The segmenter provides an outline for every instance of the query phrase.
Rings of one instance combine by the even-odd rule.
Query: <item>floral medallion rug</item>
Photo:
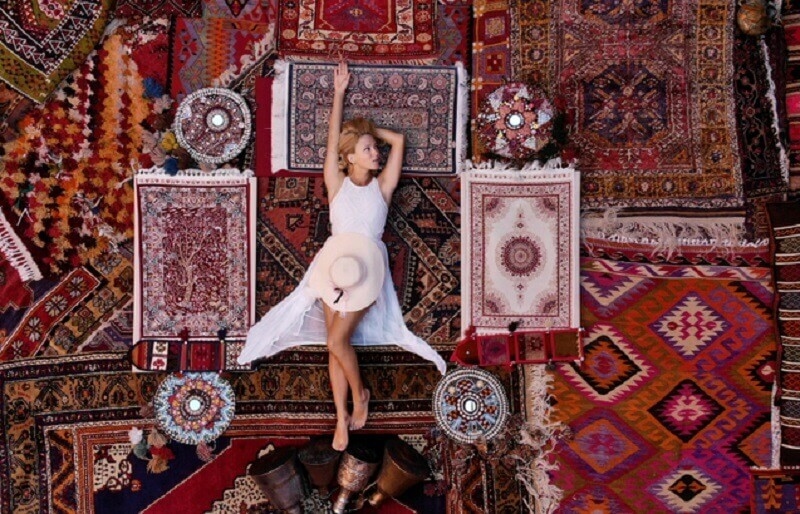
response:
[[[165,375],[157,373],[132,373],[125,352],[76,355],[0,364],[0,387],[7,413],[1,428],[0,454],[13,457],[0,459],[0,471],[5,478],[0,485],[0,508],[4,512],[104,513],[181,512],[188,496],[193,500],[193,512],[270,512],[272,507],[246,473],[247,466],[264,450],[285,445],[302,446],[311,436],[331,434],[336,423],[329,389],[325,354],[299,367],[297,362],[280,363],[254,372],[224,375],[236,394],[235,417],[225,432],[212,445],[211,455],[199,455],[194,445],[179,444],[155,433],[156,423],[147,408]],[[429,401],[439,373],[431,368],[412,363],[387,364],[377,361],[361,368],[373,392],[370,417],[363,436],[399,435],[426,456],[435,471],[428,480],[382,510],[364,512],[444,514],[445,478],[440,457],[430,437],[434,424]],[[138,429],[145,446],[134,448],[131,439],[131,429]]]
[[[404,173],[423,175],[451,175],[462,169],[466,153],[467,101],[468,86],[463,66],[417,66],[351,65],[351,80],[345,100],[344,119],[362,116],[372,120],[376,125],[394,130],[405,135]],[[332,85],[333,64],[280,62],[275,64],[276,76],[273,84],[271,133],[272,137],[272,173],[282,170],[321,173],[327,136],[327,123],[332,101]]]
[[[0,78],[18,91],[37,102],[43,102],[69,73],[81,64],[101,39],[114,5],[113,0],[80,0],[72,2],[41,2],[34,0],[5,3],[0,7],[0,30],[4,34],[0,44]]]
[[[196,170],[183,170],[173,177],[161,169],[139,170],[134,180],[136,193],[134,253],[134,343],[147,339],[188,340],[199,337],[214,337],[222,329],[229,341],[242,341],[255,320],[255,249],[254,245],[256,212],[255,181],[249,171],[221,170],[206,174]]]
[[[437,5],[435,0],[384,0],[354,3],[341,0],[328,1],[314,0],[300,0],[296,2],[281,2],[279,8],[279,35],[278,48],[281,56],[297,56],[327,59],[340,56],[349,60],[415,61],[430,60],[434,57],[438,45],[435,22]]]
[[[557,168],[522,171],[486,168],[471,170],[462,174],[463,243],[462,248],[463,269],[469,270],[462,283],[462,327],[472,326],[480,332],[502,332],[515,323],[520,328],[574,328],[579,326],[578,301],[578,264],[579,176],[574,170]]]
[[[572,434],[557,453],[559,469],[553,472],[553,483],[565,492],[560,509],[572,513],[606,512],[623,513],[656,512],[718,512],[721,505],[727,513],[744,511],[750,504],[750,468],[772,465],[771,395],[776,373],[776,343],[773,329],[771,275],[768,267],[684,266],[636,264],[588,258],[582,260],[582,325],[586,331],[583,364],[559,365],[552,392],[556,402],[552,419],[568,425]]]

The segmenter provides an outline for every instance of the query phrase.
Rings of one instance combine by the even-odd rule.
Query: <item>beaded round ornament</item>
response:
[[[186,444],[208,443],[216,439],[226,430],[233,418],[235,407],[235,396],[231,385],[216,373],[204,372],[189,372],[169,375],[159,386],[153,400],[156,420],[159,426],[171,439]]]
[[[173,127],[178,143],[187,150],[196,161],[216,164],[225,162],[237,156],[245,147],[251,135],[251,118],[250,111],[243,97],[232,91],[221,88],[204,88],[189,94],[180,104],[177,110]]]
[[[554,106],[541,89],[518,82],[512,82],[499,87],[492,92],[484,99],[479,113],[476,118],[478,138],[485,147],[493,153],[506,158],[521,160],[532,158],[547,145],[553,142],[553,122],[556,112]]]
[[[434,392],[433,399],[434,414],[438,425],[448,436],[458,442],[470,444],[480,440],[488,441],[499,434],[506,424],[509,414],[509,408],[505,391],[498,379],[487,371],[477,368],[466,368],[447,373],[438,384]]]

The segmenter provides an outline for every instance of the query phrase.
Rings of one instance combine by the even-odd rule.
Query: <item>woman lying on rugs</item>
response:
[[[387,249],[381,239],[388,214],[388,206],[400,178],[404,145],[403,135],[373,125],[369,120],[358,118],[342,123],[343,104],[350,77],[347,65],[341,62],[334,70],[334,99],[329,121],[327,148],[323,171],[330,209],[331,235],[313,260],[298,287],[250,329],[245,346],[238,360],[242,364],[273,355],[292,346],[311,344],[326,344],[329,352],[329,371],[337,417],[332,447],[341,451],[347,447],[349,431],[361,429],[366,423],[370,393],[362,381],[354,346],[388,345],[393,344],[433,362],[443,375],[446,369],[445,361],[424,341],[416,336],[406,327],[390,274]],[[380,172],[377,139],[385,140],[391,147],[385,167]],[[352,393],[353,410],[351,415],[347,407],[348,391]]]

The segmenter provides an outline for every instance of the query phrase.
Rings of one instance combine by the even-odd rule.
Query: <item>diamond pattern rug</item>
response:
[[[402,172],[423,175],[450,175],[462,169],[466,148],[467,85],[462,66],[399,66],[353,65],[350,69],[351,79],[345,99],[343,120],[361,116],[371,119],[375,124],[405,134],[405,147]],[[327,122],[332,100],[330,82],[335,65],[331,64],[277,62],[272,95],[272,172],[283,170],[321,173],[325,156],[317,150],[325,147],[327,139]]]
[[[621,513],[654,512],[717,512],[722,504],[727,512],[738,512],[750,506],[750,466],[769,466],[771,459],[770,393],[775,379],[776,349],[772,327],[770,273],[769,268],[651,265],[584,258],[582,262],[582,324],[586,330],[583,364],[559,365],[554,385],[554,419],[568,424],[573,434],[556,455],[561,468],[553,473],[553,483],[564,490],[563,512],[586,513],[596,511]]]
[[[278,50],[281,56],[315,57],[330,60],[336,56],[341,56],[350,60],[372,60],[395,61],[432,59],[437,48],[436,23],[436,2],[432,0],[382,0],[370,2],[350,2],[343,0],[324,1],[318,0],[299,0],[295,2],[280,2]]]
[[[0,78],[18,91],[35,101],[42,102],[54,91],[68,74],[82,63],[95,46],[100,41],[114,5],[113,0],[103,0],[49,1],[25,0],[18,2],[4,3],[0,8],[0,32],[4,33],[0,45]]]

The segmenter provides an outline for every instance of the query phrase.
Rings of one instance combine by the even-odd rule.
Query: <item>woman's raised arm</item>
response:
[[[334,70],[333,77],[333,84],[334,90],[333,101],[329,119],[328,134],[326,152],[323,168],[324,181],[328,192],[328,200],[331,201],[340,188],[345,176],[338,166],[338,146],[342,122],[344,98],[346,90],[349,84],[350,74],[346,63],[341,61]]]
[[[379,185],[382,193],[387,203],[390,203],[393,193],[398,184],[402,169],[405,139],[404,135],[381,127],[376,128],[376,135],[391,146],[390,152],[385,166],[383,170],[378,176]]]

